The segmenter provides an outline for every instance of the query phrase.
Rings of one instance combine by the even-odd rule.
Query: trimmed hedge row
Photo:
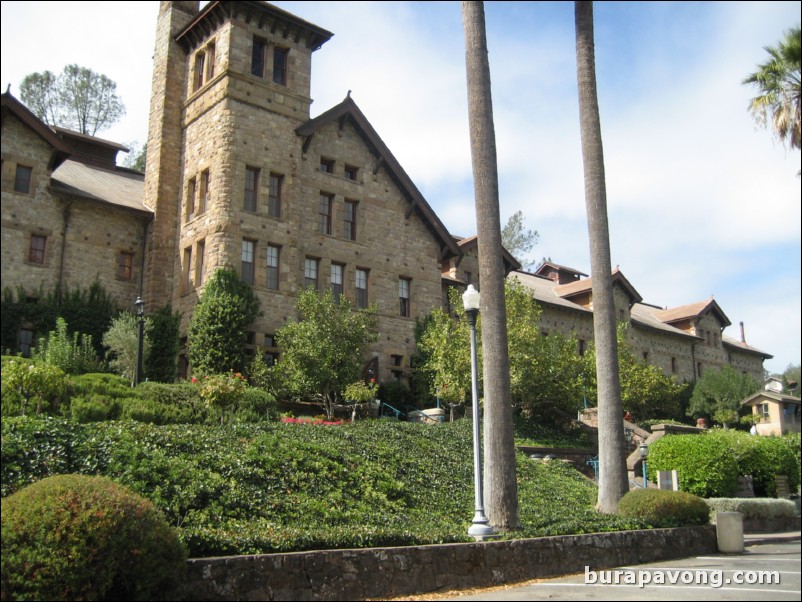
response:
[[[635,518],[646,521],[653,527],[666,528],[709,524],[709,509],[703,498],[681,491],[672,491],[656,489],[636,489],[623,496],[618,507],[618,514],[627,517]]]
[[[776,475],[787,475],[791,490],[796,490],[800,484],[798,436],[773,437],[753,436],[740,431],[713,429],[704,433],[688,435],[670,435],[658,440],[650,446],[648,465],[652,480],[656,479],[657,472],[663,470],[678,470],[681,490],[706,498],[721,498],[732,497],[737,490],[739,476],[751,475],[756,497],[772,497],[776,495]]]

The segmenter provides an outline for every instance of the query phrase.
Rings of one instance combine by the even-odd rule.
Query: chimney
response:
[[[742,320],[740,323],[740,329],[741,343],[746,344],[745,335],[744,324]]]

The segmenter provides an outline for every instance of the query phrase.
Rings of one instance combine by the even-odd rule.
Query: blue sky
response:
[[[799,23],[801,2],[599,2],[595,4],[597,77],[605,157],[613,266],[618,265],[646,302],[670,308],[714,297],[732,323],[724,334],[739,339],[739,322],[744,322],[747,342],[775,356],[765,366],[776,373],[802,358],[800,335],[800,153],[787,151],[766,131],[756,127],[746,108],[753,91],[739,83],[765,58],[764,46],[776,43],[787,28]],[[475,233],[467,117],[463,34],[459,2],[274,2],[278,6],[336,34],[313,57],[312,117],[340,102],[348,91],[452,233],[465,236]],[[590,267],[583,188],[576,91],[573,2],[485,2],[498,155],[502,222],[521,209],[528,227],[540,232],[540,241],[531,254],[588,272]],[[145,141],[157,2],[2,2],[2,83],[16,93],[25,74],[48,69],[58,73],[67,62],[87,66],[114,79],[129,111],[123,121],[100,136],[124,143]]]

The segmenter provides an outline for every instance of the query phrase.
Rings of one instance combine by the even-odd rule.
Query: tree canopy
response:
[[[242,282],[235,271],[221,268],[216,270],[205,286],[201,297],[192,314],[188,330],[189,357],[194,371],[202,375],[220,374],[233,370],[237,372],[242,371],[246,360],[247,328],[260,313],[258,299],[250,286]]]
[[[743,84],[758,86],[760,93],[750,101],[749,108],[759,124],[772,128],[776,137],[790,148],[799,149],[802,138],[800,131],[800,109],[802,105],[802,97],[800,89],[800,68],[802,52],[800,25],[786,31],[783,37],[777,45],[763,47],[769,56],[766,61],[757,66],[757,70],[744,79]]]
[[[98,132],[110,127],[125,114],[125,106],[116,91],[117,84],[105,75],[96,73],[90,69],[70,63],[58,76],[49,71],[31,73],[24,78],[20,86],[20,98],[36,116],[49,125],[62,127],[93,136]]]
[[[276,332],[276,340],[282,351],[282,361],[273,368],[279,372],[285,385],[291,394],[300,398],[313,398],[321,401],[329,418],[333,417],[334,407],[341,399],[345,388],[359,379],[364,365],[364,357],[368,345],[376,340],[378,335],[375,314],[376,306],[354,311],[349,300],[342,295],[336,301],[331,290],[320,293],[311,287],[300,293],[296,307],[299,319],[291,319]]]
[[[507,251],[511,254],[527,269],[537,263],[527,256],[530,250],[537,244],[539,237],[539,232],[525,228],[523,212],[519,210],[510,217],[502,230],[502,244]]]
[[[737,421],[742,401],[760,389],[760,384],[752,377],[747,374],[739,372],[730,366],[726,365],[719,370],[712,369],[705,372],[697,382],[692,393],[688,410],[688,414],[694,416],[709,416],[715,421],[727,426]]]

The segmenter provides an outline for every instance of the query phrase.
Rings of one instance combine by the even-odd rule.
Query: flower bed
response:
[[[346,422],[342,420],[333,420],[331,421],[318,418],[305,418],[284,417],[281,419],[281,423],[301,424],[328,425],[341,425]]]

